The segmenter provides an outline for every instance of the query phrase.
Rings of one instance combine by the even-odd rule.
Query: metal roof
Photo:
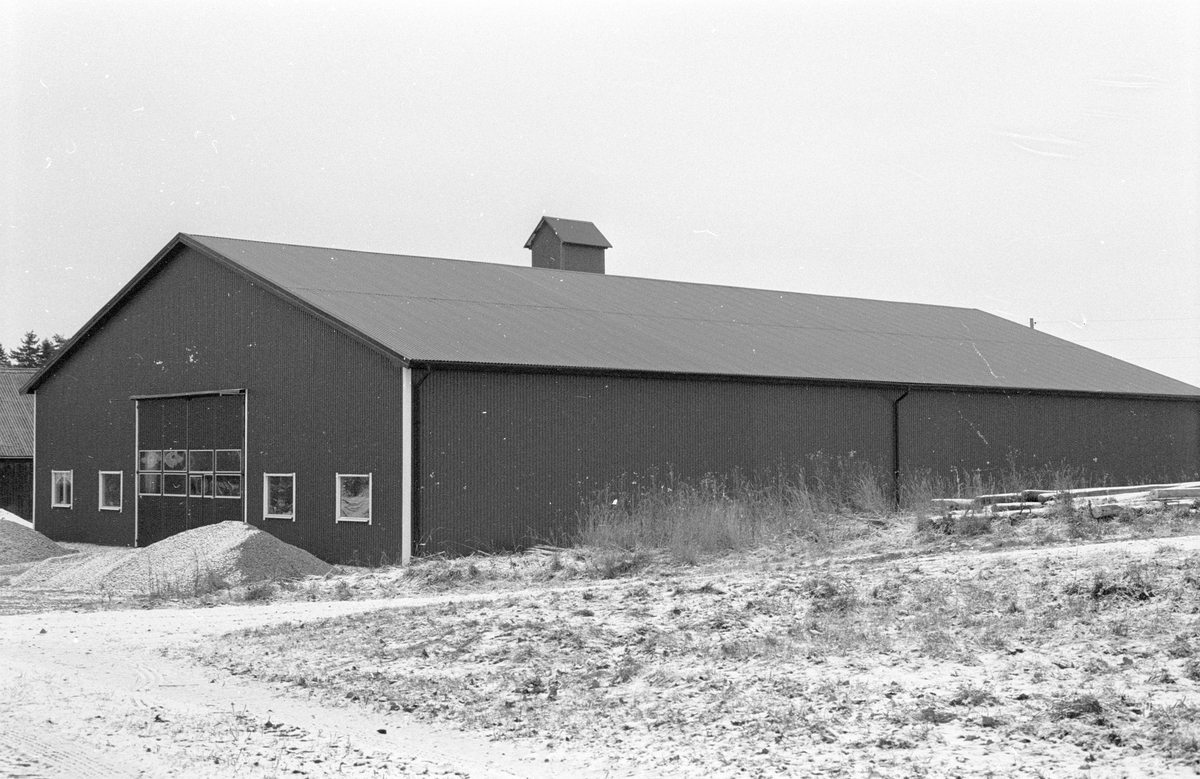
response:
[[[1200,398],[1199,388],[979,310],[657,280],[486,263],[182,235],[178,239],[338,323],[361,338],[408,361],[777,378]],[[109,306],[114,306],[135,285],[133,281]],[[158,257],[168,258],[174,241]]]
[[[35,369],[0,367],[0,458],[30,458],[34,457],[35,434],[35,398],[20,394],[21,387],[36,373]]]
[[[530,248],[538,232],[545,226],[552,230],[563,243],[606,248],[611,248],[612,245],[592,222],[543,216],[525,244],[525,248]]]

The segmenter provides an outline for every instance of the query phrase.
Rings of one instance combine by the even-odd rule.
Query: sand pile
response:
[[[70,555],[72,551],[59,545],[40,533],[15,522],[7,521],[0,521],[0,565],[32,562],[63,555]]]
[[[12,586],[83,591],[102,591],[169,596],[187,596],[205,593],[219,588],[269,579],[292,579],[328,573],[333,567],[305,551],[285,543],[269,534],[242,522],[224,522],[181,533],[140,550],[117,550],[71,565],[55,560],[42,563],[12,580]]]

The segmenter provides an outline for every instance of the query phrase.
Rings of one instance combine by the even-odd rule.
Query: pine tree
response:
[[[42,353],[37,336],[33,331],[28,331],[22,339],[21,346],[9,353],[12,361],[17,367],[37,368],[41,366]]]
[[[59,334],[54,334],[51,338],[43,339],[40,344],[39,348],[40,352],[40,362],[39,367],[46,365],[62,347],[66,340]]]
[[[4,348],[2,344],[0,344],[0,367],[7,367],[10,365],[8,357],[8,352]]]

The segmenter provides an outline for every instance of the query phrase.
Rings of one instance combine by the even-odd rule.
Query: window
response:
[[[148,472],[160,472],[162,469],[163,454],[161,450],[141,450],[139,454],[139,471]]]
[[[162,475],[163,459],[163,450],[140,450],[139,455],[139,466],[138,491],[140,495],[147,495],[156,496],[163,494],[163,479]]]
[[[241,459],[241,449],[219,449],[215,451],[216,472],[241,473],[242,468]]]
[[[264,519],[286,519],[295,521],[295,473],[289,474],[264,474]]]
[[[212,480],[213,478],[211,474],[189,474],[189,488],[188,495],[195,498],[206,497],[212,498]]]
[[[213,450],[190,450],[188,454],[189,462],[188,470],[192,472],[213,472]]]
[[[189,450],[188,455],[189,487],[188,491],[189,497],[198,497],[213,498],[213,466],[214,454],[213,450]]]
[[[73,497],[73,470],[57,471],[51,471],[52,502],[52,508],[71,508]]]
[[[121,511],[123,499],[123,471],[99,471],[99,510]]]
[[[162,483],[163,475],[156,473],[141,473],[139,476],[139,495],[157,496],[162,494]]]
[[[337,508],[336,521],[371,522],[371,487],[372,479],[371,474],[361,475],[349,475],[337,474]]]
[[[162,495],[167,496],[186,496],[187,484],[187,475],[183,473],[164,473],[162,476]]]
[[[242,462],[242,453],[240,449],[217,449],[215,453],[215,465],[216,473],[212,487],[212,495],[217,498],[241,498]]]

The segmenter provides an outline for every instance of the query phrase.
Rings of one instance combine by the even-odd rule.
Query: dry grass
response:
[[[1131,756],[1200,765],[1196,645],[1200,640],[1200,555],[1166,548],[1149,558],[1064,560],[1051,557],[979,557],[934,567],[901,561],[817,566],[799,561],[781,547],[756,548],[753,561],[733,558],[692,569],[663,568],[621,581],[616,587],[512,592],[491,603],[453,603],[246,632],[202,650],[205,661],[328,698],[453,722],[503,738],[524,737],[633,750],[662,768],[702,771],[761,752],[763,763],[782,771],[799,755],[827,745],[860,750],[865,758],[900,761],[913,751],[959,739],[997,741],[1019,751],[1052,753],[1064,743],[1112,757]]]
[[[889,515],[884,479],[866,464],[814,459],[811,474],[780,472],[766,479],[707,476],[696,485],[668,475],[665,479],[649,476],[601,493],[582,514],[574,541],[579,547],[630,550],[664,550],[674,562],[695,565],[707,557],[783,541],[799,542],[813,549],[831,549],[865,534],[868,525],[862,518]]]

